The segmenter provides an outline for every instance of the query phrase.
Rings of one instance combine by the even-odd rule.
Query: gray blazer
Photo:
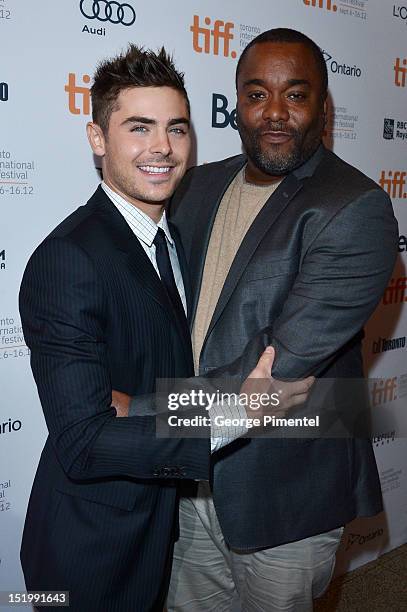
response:
[[[270,343],[277,349],[273,375],[278,378],[301,377],[311,374],[321,377],[342,378],[363,376],[361,345],[364,325],[378,304],[391,274],[397,251],[398,230],[390,199],[377,184],[321,145],[308,161],[285,178],[257,216],[242,242],[227,277],[205,339],[200,358],[200,375],[233,376],[243,380],[255,365],[264,347]],[[369,439],[262,439],[240,440],[215,455],[213,467],[213,490],[216,509],[225,538],[234,549],[245,549],[274,546],[320,533],[344,524],[359,515],[373,515],[382,509],[380,485],[371,443]],[[179,229],[189,265],[192,289],[191,326],[194,319],[209,238],[219,204],[228,186],[247,160],[242,154],[228,159],[194,168],[187,173],[170,204],[171,219]]]

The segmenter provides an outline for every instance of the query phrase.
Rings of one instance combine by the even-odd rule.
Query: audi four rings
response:
[[[113,24],[121,24],[126,26],[130,26],[136,21],[136,14],[133,8],[130,4],[104,0],[81,0],[80,5],[80,10],[83,16],[88,19],[95,19],[102,22],[109,22]]]

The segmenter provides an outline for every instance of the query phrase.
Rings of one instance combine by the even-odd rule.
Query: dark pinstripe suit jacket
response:
[[[154,392],[156,378],[186,377],[193,372],[190,342],[179,331],[163,286],[144,251],[118,211],[100,187],[87,204],[74,212],[45,239],[32,256],[25,271],[20,292],[20,309],[26,341],[31,350],[31,364],[49,432],[49,436],[41,456],[29,503],[22,544],[22,565],[29,590],[70,590],[72,611],[143,612],[161,609],[168,576],[177,506],[176,478],[208,478],[210,452],[208,440],[164,440],[155,438],[155,421],[153,417],[116,418],[110,405],[112,387],[134,396]],[[176,230],[172,228],[183,272],[185,265]]]
[[[273,372],[277,378],[306,376],[310,374],[336,379],[363,377],[361,350],[362,328],[379,301],[391,274],[397,252],[398,233],[390,199],[376,183],[321,146],[309,160],[285,178],[257,216],[241,244],[224,284],[201,351],[199,374],[245,378],[268,343],[276,347],[276,359]],[[375,515],[381,508],[380,484],[370,440],[360,439],[262,439],[241,440],[217,453],[214,464],[213,489],[216,509],[226,541],[236,549],[269,547],[304,538],[342,525],[358,515]],[[207,248],[218,206],[228,186],[247,160],[240,155],[192,169],[186,174],[171,202],[171,219],[179,229],[190,271],[193,297],[192,320],[196,309]]]

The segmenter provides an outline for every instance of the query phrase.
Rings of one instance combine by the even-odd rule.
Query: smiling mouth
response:
[[[292,134],[286,132],[278,131],[270,131],[272,130],[265,132],[262,133],[262,137],[266,139],[268,142],[277,143],[282,143],[286,142],[292,138]]]
[[[144,173],[150,175],[168,175],[170,172],[175,167],[171,166],[161,166],[141,165],[143,166],[138,166],[138,169]]]

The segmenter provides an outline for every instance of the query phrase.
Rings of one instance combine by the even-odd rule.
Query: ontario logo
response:
[[[226,22],[219,19],[213,20],[207,16],[203,19],[204,25],[202,25],[200,16],[194,15],[192,24],[189,29],[192,33],[192,43],[193,49],[196,53],[211,54],[217,56],[222,55],[223,57],[235,59],[237,56],[237,52],[231,48],[231,44],[235,37],[233,32],[235,26],[233,22]]]
[[[362,534],[350,533],[349,532],[345,550],[346,551],[352,547],[356,545],[362,546],[371,541],[383,536],[384,532],[383,528],[380,528],[366,535]]]
[[[338,74],[346,76],[360,78],[362,74],[361,68],[355,65],[352,66],[345,63],[341,63],[334,59],[332,55],[323,49],[323,55],[328,68],[333,74]]]

